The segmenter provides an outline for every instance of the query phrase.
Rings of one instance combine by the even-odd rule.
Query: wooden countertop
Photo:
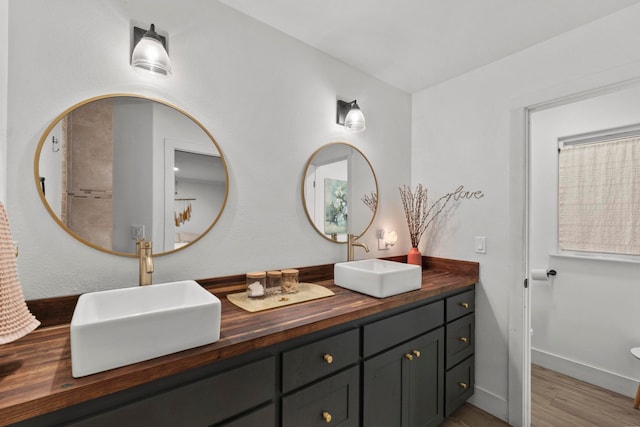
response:
[[[228,302],[224,294],[239,290],[238,275],[232,280],[213,279],[198,281],[220,298],[222,305],[221,338],[215,343],[77,379],[71,376],[70,339],[68,323],[42,327],[15,342],[0,346],[0,425],[6,425],[57,410],[221,360],[226,359],[304,335],[414,302],[427,299],[478,283],[478,263],[430,258],[423,273],[422,289],[382,299],[374,298],[335,286],[332,279],[312,280],[318,284],[330,288],[336,296],[256,313],[249,313]],[[304,277],[301,270],[301,280],[308,281],[310,276]],[[325,266],[324,273],[330,269]]]

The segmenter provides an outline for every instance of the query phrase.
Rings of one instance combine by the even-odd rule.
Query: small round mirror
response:
[[[377,211],[378,191],[377,180],[371,164],[361,151],[348,143],[336,142],[325,145],[312,154],[306,165],[302,184],[303,202],[306,214],[316,231],[326,239],[339,243],[346,243],[348,234],[363,235],[371,225]]]
[[[125,256],[135,256],[137,238],[152,241],[154,254],[160,255],[176,251],[198,240],[215,225],[225,206],[229,189],[227,166],[221,151],[209,131],[187,113],[163,101],[134,95],[115,94],[92,98],[73,106],[58,116],[44,132],[35,154],[34,172],[40,198],[55,221],[72,236],[86,245],[105,252]]]

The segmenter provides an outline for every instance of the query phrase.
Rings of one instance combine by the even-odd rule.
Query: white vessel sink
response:
[[[422,288],[422,272],[420,266],[379,259],[364,260],[339,263],[334,264],[334,281],[336,285],[358,292],[379,298],[382,298]]]
[[[218,341],[220,334],[221,304],[219,299],[192,280],[96,292],[81,295],[77,303],[70,326],[72,366],[72,375],[76,378]]]

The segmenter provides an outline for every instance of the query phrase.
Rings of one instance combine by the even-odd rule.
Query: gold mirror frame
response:
[[[75,110],[92,102],[107,99],[123,97],[149,101],[163,105],[183,115],[197,125],[211,141],[217,150],[224,169],[226,187],[224,196],[219,211],[210,225],[196,238],[181,247],[166,251],[154,253],[154,256],[161,256],[177,252],[194,244],[206,235],[217,223],[225,209],[229,193],[229,172],[225,157],[217,142],[210,132],[196,119],[190,114],[180,108],[160,99],[136,94],[126,93],[115,93],[93,97],[80,102],[68,108],[56,117],[45,130],[40,139],[35,152],[34,163],[34,181],[40,198],[47,211],[57,224],[71,236],[85,245],[102,252],[114,255],[134,258],[138,256],[134,253],[129,253],[110,250],[90,242],[78,235],[65,224],[61,220],[51,207],[44,194],[40,180],[40,156],[43,149],[49,138],[50,133],[66,116]]]
[[[369,160],[359,149],[351,144],[344,142],[332,142],[322,146],[316,150],[314,152],[307,161],[303,172],[301,189],[303,206],[308,220],[318,234],[319,234],[325,239],[331,242],[341,244],[347,244],[346,240],[342,241],[334,240],[321,231],[312,218],[312,216],[307,206],[307,200],[305,192],[307,177],[310,167],[317,156],[321,151],[326,149],[331,146],[342,145],[351,149],[362,157],[366,162],[369,167],[375,186],[376,203],[370,220],[365,228],[361,232],[355,233],[351,233],[359,237],[365,234],[372,225],[378,210],[379,190],[377,178],[374,169]]]

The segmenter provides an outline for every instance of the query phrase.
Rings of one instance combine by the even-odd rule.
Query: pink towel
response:
[[[0,202],[0,344],[5,344],[16,340],[31,332],[41,324],[30,312],[25,302],[17,272],[16,251],[10,230],[8,219],[4,205]]]

